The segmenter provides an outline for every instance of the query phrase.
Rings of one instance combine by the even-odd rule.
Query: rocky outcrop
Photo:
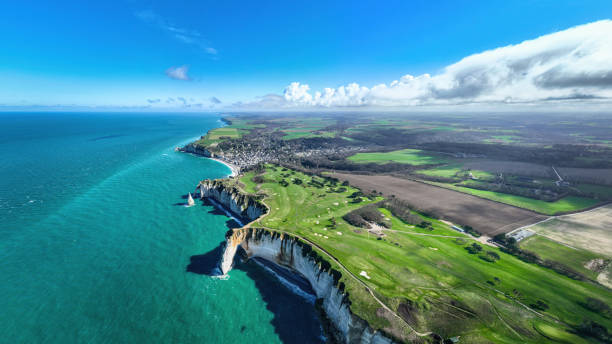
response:
[[[214,157],[214,154],[210,152],[210,151],[194,143],[190,143],[181,148],[177,149],[182,152],[190,153],[206,157]]]
[[[228,185],[228,181],[223,179],[217,179],[215,180],[207,180],[201,181],[198,185],[201,198],[210,198],[217,202],[245,223],[251,222],[267,212],[266,206],[262,204],[258,196],[246,194],[240,191],[236,186]]]
[[[339,342],[346,343],[375,344],[388,344],[394,342],[379,331],[373,330],[366,321],[353,314],[350,309],[350,302],[347,295],[344,291],[344,284],[340,282],[341,272],[331,268],[330,263],[322,257],[308,244],[293,236],[263,229],[247,228],[243,228],[229,231],[226,236],[226,245],[221,264],[223,275],[231,270],[235,255],[238,250],[242,249],[248,257],[258,257],[292,269],[305,277],[311,285],[321,303],[322,309],[334,328],[333,335]]]

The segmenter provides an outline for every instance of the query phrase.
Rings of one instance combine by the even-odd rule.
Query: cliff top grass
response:
[[[252,129],[265,127],[265,125],[251,123],[251,121],[244,119],[232,117],[223,119],[229,124],[222,127],[209,130],[206,135],[193,143],[206,149],[219,143],[226,139],[234,139],[239,138],[246,134]]]
[[[249,191],[265,194],[263,201],[271,210],[252,226],[294,234],[316,244],[337,259],[351,274],[343,273],[340,281],[345,284],[351,303],[351,310],[375,328],[383,330],[397,338],[407,338],[411,331],[406,324],[420,332],[432,331],[446,337],[461,336],[461,342],[472,343],[488,342],[503,343],[548,343],[552,340],[586,344],[588,340],[569,332],[570,328],[577,326],[584,321],[594,321],[608,328],[612,327],[612,322],[606,314],[590,309],[587,305],[589,298],[600,300],[605,304],[612,305],[612,295],[609,290],[595,283],[576,281],[547,268],[521,261],[517,258],[453,230],[446,223],[421,215],[422,220],[430,224],[424,228],[408,224],[395,217],[386,209],[378,209],[391,225],[381,237],[347,223],[342,217],[352,210],[380,201],[381,197],[361,195],[357,189],[329,178],[308,175],[269,164],[264,171],[249,171],[240,178],[241,185]],[[388,307],[403,316],[405,323],[396,318],[385,316],[380,306],[369,293],[365,291],[361,283],[365,283]]]

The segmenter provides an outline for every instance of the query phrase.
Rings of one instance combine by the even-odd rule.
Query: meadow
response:
[[[219,142],[226,138],[230,138],[234,139],[236,138],[240,138],[245,131],[244,129],[240,129],[232,127],[220,127],[222,128],[217,128],[209,131],[205,136],[196,142],[196,144],[202,145],[206,146],[214,144]]]
[[[492,191],[468,188],[445,183],[429,182],[431,184],[480,197],[494,201],[534,211],[542,214],[551,215],[555,215],[570,212],[580,211],[600,204],[600,200],[590,198],[575,196],[567,196],[556,201],[550,202],[521,196]]]
[[[561,244],[543,236],[538,235],[534,235],[521,241],[520,244],[521,249],[527,250],[536,253],[542,259],[559,262],[587,276],[592,279],[597,279],[598,273],[585,267],[588,262],[598,258],[607,259],[604,255],[597,254],[584,249],[574,247]]]
[[[370,153],[358,153],[352,156],[348,157],[348,160],[358,163],[373,163],[382,164],[392,162],[413,165],[428,165],[445,163],[449,160],[444,157],[425,153],[423,151],[415,149],[405,149],[390,152]]]
[[[472,177],[479,180],[490,180],[495,178],[494,174],[484,171],[467,169],[463,163],[452,163],[428,169],[419,170],[415,173],[428,176],[440,177],[452,179],[457,178],[470,178]]]
[[[586,212],[560,216],[545,222],[539,223],[527,228],[530,230],[564,244],[612,257],[612,205],[607,205]]]
[[[357,189],[329,178],[308,175],[281,167],[268,165],[264,171],[250,171],[240,178],[240,182],[244,189],[265,195],[263,200],[270,210],[268,215],[255,222],[253,226],[295,234],[317,244],[336,258],[352,275],[343,273],[341,280],[350,296],[352,311],[369,322],[375,328],[384,329],[398,338],[407,338],[411,332],[410,327],[422,332],[433,331],[446,337],[460,335],[462,342],[477,343],[486,339],[498,343],[548,343],[550,338],[578,343],[588,342],[567,331],[569,326],[577,325],[587,318],[610,327],[612,321],[582,306],[587,297],[599,298],[608,303],[612,302],[612,297],[608,291],[599,285],[572,280],[551,270],[524,262],[493,247],[478,243],[470,237],[453,230],[445,223],[432,218],[422,217],[431,224],[431,229],[416,228],[403,222],[384,209],[380,210],[391,223],[391,228],[384,231],[384,236],[373,235],[365,229],[352,226],[341,218],[347,212],[383,199],[379,196],[360,196]],[[403,315],[404,325],[396,319],[377,315],[379,306],[360,284],[367,284],[387,306]],[[468,249],[476,243],[481,249],[472,255]],[[486,257],[499,257],[493,261],[486,261]],[[344,269],[331,262],[340,272]],[[366,272],[369,278],[362,276],[360,272]]]

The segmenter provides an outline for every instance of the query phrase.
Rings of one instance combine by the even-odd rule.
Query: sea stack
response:
[[[188,205],[189,207],[195,205],[194,199],[192,197],[191,193],[188,193]]]

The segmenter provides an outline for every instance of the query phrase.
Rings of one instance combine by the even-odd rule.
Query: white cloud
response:
[[[514,45],[507,46],[472,55],[444,68],[440,74],[433,75],[425,74],[419,76],[405,75],[398,80],[368,88],[355,83],[312,93],[308,85],[294,82],[287,86],[282,96],[268,95],[255,102],[236,105],[262,107],[314,107],[382,106],[447,105],[477,103],[491,104],[506,103],[535,104],[553,100],[586,100],[612,98],[612,20],[603,20],[546,35]]]
[[[217,49],[211,47],[208,41],[202,37],[202,36],[198,31],[180,27],[173,24],[160,15],[150,10],[144,10],[135,13],[135,16],[144,22],[158,27],[165,31],[177,40],[188,45],[194,45],[204,52],[211,55],[217,55],[218,53]]]
[[[189,67],[185,65],[184,66],[176,67],[172,67],[168,68],[165,72],[167,76],[173,79],[179,80],[183,80],[187,81],[191,79],[188,75],[188,71]]]

